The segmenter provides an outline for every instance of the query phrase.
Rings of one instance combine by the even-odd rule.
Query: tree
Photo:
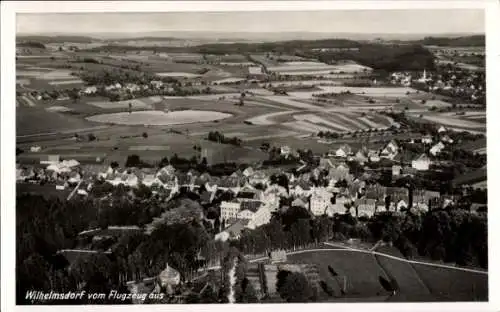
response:
[[[88,136],[88,140],[91,141],[95,141],[97,139],[95,135],[93,133],[89,133]]]
[[[314,292],[311,286],[306,278],[303,274],[295,272],[287,272],[284,274],[278,271],[277,286],[277,290],[281,297],[288,302],[310,302],[314,300]]]
[[[135,155],[129,155],[127,158],[125,165],[127,167],[138,167],[141,165],[141,161],[139,156],[134,154]]]
[[[143,138],[148,138],[148,133],[147,132],[143,132],[142,135]]]

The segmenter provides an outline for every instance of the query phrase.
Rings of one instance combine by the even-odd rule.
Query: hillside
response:
[[[317,265],[320,280],[326,283],[333,292],[333,298],[353,297],[360,298],[373,298],[385,296],[387,301],[461,301],[488,300],[488,275],[452,269],[409,263],[387,257],[345,249],[319,252],[303,253],[288,256],[288,260],[293,263],[305,263]],[[382,286],[381,279],[389,280],[393,278],[396,282],[398,290],[395,296],[389,296],[389,292]],[[381,247],[376,251],[402,258],[402,254],[393,247]],[[341,290],[345,278],[346,295],[341,297]],[[321,297],[329,296],[325,293],[320,293]]]
[[[99,41],[101,40],[90,37],[84,36],[67,36],[63,35],[53,36],[31,35],[18,35],[15,42],[22,43],[20,42],[32,41],[39,42],[44,44],[53,43],[62,43],[66,42],[79,43],[91,43],[95,41]]]
[[[485,47],[485,35],[475,35],[473,36],[466,36],[454,38],[442,37],[427,37],[423,39],[414,43],[425,45],[431,45],[453,47]]]

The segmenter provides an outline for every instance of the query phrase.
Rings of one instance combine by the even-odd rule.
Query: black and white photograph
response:
[[[14,305],[118,305],[344,303],[424,303],[489,302],[492,296],[489,274],[488,216],[487,121],[486,15],[484,7],[365,9],[361,0],[357,9],[262,10],[158,11],[17,12],[15,16],[15,83],[15,102],[1,102],[15,110],[15,129],[6,130],[15,144],[15,196],[9,206],[13,264],[9,271]],[[2,179],[2,187],[14,181]]]

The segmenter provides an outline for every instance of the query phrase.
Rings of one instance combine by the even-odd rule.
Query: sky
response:
[[[167,31],[196,31],[229,32],[309,32],[326,33],[330,32],[345,33],[404,33],[413,34],[464,33],[484,33],[484,11],[473,9],[427,9],[425,10],[382,10],[314,11],[306,12],[302,11],[280,12],[275,11],[259,12],[221,12],[141,13],[31,13],[17,14],[17,33],[43,34],[48,33],[94,34],[103,33],[133,33]]]

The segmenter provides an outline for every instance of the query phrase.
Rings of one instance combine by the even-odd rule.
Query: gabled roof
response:
[[[413,160],[418,161],[430,161],[429,155],[428,157],[425,153],[423,153],[420,155],[415,159]]]
[[[248,210],[254,213],[262,206],[262,202],[258,201],[244,201],[246,202],[242,202],[241,205],[240,211]]]
[[[300,207],[307,207],[308,205],[308,201],[305,199],[298,197],[291,203],[291,206]]]
[[[361,199],[357,199],[355,203],[356,206],[363,205],[376,205],[377,201],[377,200],[369,198],[359,198]]]

